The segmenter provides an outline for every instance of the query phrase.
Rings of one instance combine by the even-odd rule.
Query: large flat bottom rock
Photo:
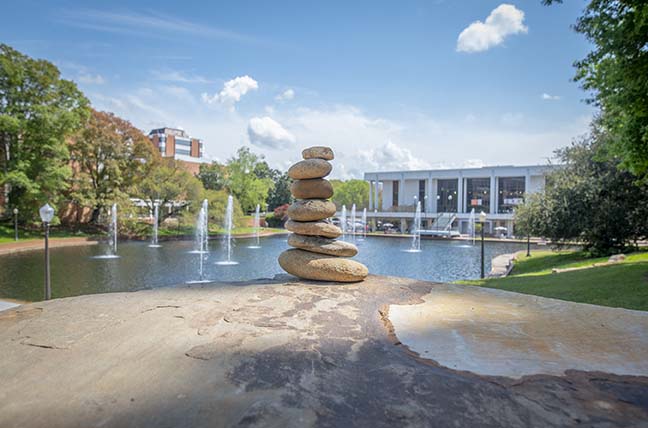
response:
[[[0,427],[209,427],[268,426],[273,427],[422,426],[539,427],[576,425],[595,426],[638,426],[648,419],[648,378],[597,372],[569,371],[563,376],[539,375],[517,379],[481,375],[452,369],[417,357],[395,339],[386,318],[389,305],[416,305],[427,301],[430,291],[451,290],[453,299],[463,299],[455,287],[412,280],[371,276],[359,284],[333,284],[298,281],[287,276],[277,279],[231,284],[205,284],[123,293],[75,297],[25,305],[0,312]],[[477,296],[466,290],[466,306],[473,305]],[[617,330],[631,333],[636,326],[620,324]],[[493,323],[494,316],[485,313],[484,323]],[[437,346],[456,347],[456,342],[448,341]],[[533,340],[519,333],[514,340]],[[644,345],[623,341],[625,347]],[[478,323],[478,316],[465,322]]]

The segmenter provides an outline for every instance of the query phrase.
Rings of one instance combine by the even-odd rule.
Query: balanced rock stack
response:
[[[336,213],[336,205],[329,200],[334,195],[331,183],[324,178],[331,172],[332,166],[330,162],[334,157],[333,151],[327,147],[313,147],[305,149],[302,153],[303,160],[289,168],[288,174],[294,181],[291,187],[291,193],[296,199],[287,212],[289,219],[284,226],[291,232],[287,243],[294,248],[283,252],[279,257],[279,264],[287,272],[300,278],[323,281],[356,282],[364,280],[368,274],[368,269],[361,263],[345,258],[355,256],[358,251],[356,246],[350,243],[336,240],[342,233],[342,229],[325,220]]]

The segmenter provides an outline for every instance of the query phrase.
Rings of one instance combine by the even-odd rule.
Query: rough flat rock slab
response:
[[[299,235],[293,233],[289,235],[287,242],[290,246],[312,252],[341,257],[352,257],[356,255],[358,251],[357,247],[350,243],[333,239],[316,236]]]
[[[300,278],[312,280],[324,281],[347,282],[358,282],[364,280],[368,274],[368,269],[362,264],[353,260],[314,253],[298,249],[291,249],[281,253],[278,260],[281,267],[287,272]]]
[[[424,302],[413,306],[390,306],[389,318],[400,341],[422,357],[433,360],[444,366],[485,375],[517,377],[538,374],[562,375],[566,370],[600,371],[626,375],[648,376],[648,312],[635,311],[576,303],[472,286],[449,285],[442,288],[436,288],[423,298]]]
[[[321,159],[307,159],[296,163],[289,168],[288,173],[289,177],[296,180],[322,178],[331,173],[332,165],[328,161]]]
[[[36,428],[85,427],[271,427],[487,427],[642,426],[647,419],[648,379],[602,373],[572,372],[560,377],[543,375],[517,380],[480,376],[421,361],[398,344],[384,323],[388,305],[415,305],[431,291],[448,286],[408,279],[371,276],[357,284],[312,283],[285,276],[272,280],[170,287],[134,292],[83,296],[30,304],[0,312],[0,426]],[[583,341],[597,337],[607,326],[583,332]],[[621,326],[620,335],[627,335],[633,326]]]
[[[336,205],[332,201],[317,199],[305,199],[303,200],[297,200],[290,205],[287,211],[289,218],[296,221],[313,221],[322,220],[330,217],[336,213]]]
[[[331,148],[322,146],[315,146],[304,149],[302,152],[303,159],[310,159],[317,158],[315,159],[334,160],[334,154]]]
[[[285,228],[289,231],[302,235],[319,236],[330,238],[336,238],[342,235],[342,230],[333,224],[325,221],[319,221],[301,222],[292,220],[288,220],[285,224]]]
[[[295,180],[291,185],[291,194],[297,199],[327,199],[334,195],[334,191],[332,185],[327,179],[309,179],[307,180]]]

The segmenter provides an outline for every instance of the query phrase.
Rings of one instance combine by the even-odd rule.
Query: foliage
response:
[[[289,207],[289,204],[285,204],[275,208],[272,214],[267,215],[265,219],[266,223],[269,227],[274,227],[279,228],[283,227],[285,223],[288,219],[287,211]]]
[[[226,170],[225,166],[217,162],[213,162],[210,164],[201,164],[197,177],[202,183],[205,189],[210,190],[221,190],[224,188],[226,181]]]
[[[66,139],[79,129],[88,112],[88,102],[73,82],[61,79],[59,70],[48,61],[32,59],[4,44],[0,44],[0,150],[2,166],[0,173],[0,187],[6,185],[9,190],[9,205],[19,207],[22,219],[33,220],[38,219],[37,208],[47,201],[56,206],[62,193],[68,186],[71,171]]]
[[[623,262],[616,264],[558,273],[552,273],[552,269],[580,267],[606,261],[608,258],[596,259],[587,258],[587,254],[580,252],[533,252],[530,258],[522,257],[516,262],[511,275],[503,278],[491,278],[473,281],[461,281],[465,283],[534,295],[578,302],[648,311],[648,252],[643,251],[627,255]]]
[[[353,179],[347,181],[335,180],[331,180],[334,189],[334,193],[332,200],[336,205],[339,210],[344,204],[349,208],[355,203],[357,209],[368,208],[369,204],[369,183],[363,180]]]
[[[618,168],[620,161],[614,159],[608,152],[607,134],[594,128],[591,135],[567,148],[558,151],[558,155],[564,166],[548,176],[544,191],[528,198],[516,212],[516,221],[523,231],[534,235],[547,237],[556,242],[582,242],[585,249],[596,255],[602,255],[624,251],[626,247],[641,239],[648,237],[648,206],[646,199],[648,192],[648,184],[639,182],[631,173]]]
[[[260,177],[255,174],[256,168],[263,168],[258,165],[264,164],[263,157],[254,154],[246,147],[241,147],[237,152],[236,156],[228,160],[227,165],[227,169],[228,173],[226,182],[226,186],[233,196],[237,198],[244,212],[248,212],[254,210],[257,204],[263,205],[268,197],[269,192],[273,187],[273,182],[271,178],[265,177]]]
[[[110,113],[93,111],[82,131],[75,137],[70,145],[70,152],[74,170],[70,198],[79,206],[89,206],[93,208],[92,222],[96,222],[102,208],[120,199],[125,199],[136,184],[150,172],[151,162],[159,163],[159,155],[146,136],[128,122]]]
[[[270,191],[267,198],[268,209],[274,210],[276,208],[283,205],[292,203],[293,198],[290,191],[292,180],[288,175],[287,172],[281,172],[277,170],[271,170],[274,172],[272,178],[274,185]]]
[[[614,149],[614,154],[620,156],[621,166],[627,168],[636,175],[648,179],[648,3],[644,0],[591,0],[574,27],[577,32],[583,34],[593,46],[593,50],[583,59],[575,63],[576,71],[575,80],[582,82],[583,88],[591,92],[592,96],[588,101],[601,108],[603,125],[611,137],[609,143]],[[555,0],[544,0],[544,4],[561,3]]]

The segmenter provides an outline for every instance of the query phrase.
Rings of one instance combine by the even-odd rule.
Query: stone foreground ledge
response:
[[[386,317],[389,306],[418,304],[432,291],[448,289],[446,285],[405,279],[371,276],[362,283],[347,285],[306,282],[286,276],[277,279],[231,284],[211,284],[77,297],[23,305],[0,313],[0,425],[4,427],[115,427],[132,426],[189,427],[271,426],[284,427],[332,426],[507,426],[624,425],[638,425],[647,418],[648,378],[570,371],[563,377],[540,375],[514,381],[509,378],[481,376],[454,370],[417,358],[395,338]]]

